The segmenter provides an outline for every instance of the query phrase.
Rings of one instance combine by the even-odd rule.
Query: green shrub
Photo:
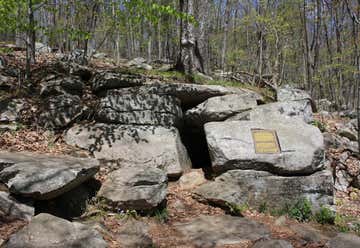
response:
[[[160,222],[162,223],[166,223],[167,222],[169,218],[167,209],[165,208],[161,208],[163,209],[156,209],[154,213],[155,214],[155,218]]]
[[[305,198],[303,198],[299,200],[291,207],[290,208],[288,213],[289,217],[296,219],[302,222],[307,221],[311,218],[312,214],[312,206],[309,200]]]
[[[321,209],[316,213],[314,217],[317,222],[321,224],[334,224],[335,220],[335,213],[334,215],[333,211],[326,207],[321,207]]]
[[[268,209],[267,203],[266,202],[262,202],[264,203],[260,204],[259,208],[259,212],[261,213],[265,213]]]
[[[312,126],[313,125],[319,128],[319,129],[322,133],[326,131],[326,128],[325,124],[320,121],[316,120],[315,120],[312,122]]]
[[[230,203],[226,202],[227,211],[230,215],[235,216],[243,216],[242,212],[244,212],[249,209],[249,208],[248,204],[245,203],[241,205],[233,204],[235,203]]]

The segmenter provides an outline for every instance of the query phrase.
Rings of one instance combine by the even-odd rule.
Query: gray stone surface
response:
[[[298,101],[276,102],[258,106],[252,109],[233,116],[227,119],[227,121],[242,120],[255,120],[284,119],[290,119],[297,118],[303,120],[307,123],[313,122],[313,114],[310,100],[300,100]]]
[[[290,120],[292,121],[278,120],[274,121],[268,120],[259,120],[257,121],[235,121],[211,123],[205,124],[205,132],[214,171],[220,173],[232,169],[247,169],[267,171],[280,175],[299,175],[310,174],[323,168],[324,152],[324,147],[323,136],[318,128],[307,124],[302,121]],[[251,130],[256,129],[276,130],[281,151],[279,154],[256,154]]]
[[[9,240],[4,245],[5,248],[55,248],[103,248],[108,247],[106,243],[97,231],[82,224],[65,220],[48,214],[40,214],[35,216],[29,224],[19,231],[11,236]]]
[[[66,94],[60,95],[48,98],[44,101],[42,114],[40,114],[39,123],[43,127],[56,129],[65,127],[73,122],[84,113],[84,108],[79,97],[73,95]]]
[[[175,223],[174,226],[180,232],[197,247],[207,248],[220,246],[241,244],[243,242],[250,241],[254,242],[260,239],[266,238],[270,235],[270,231],[264,225],[245,218],[223,215],[225,216],[201,216],[186,223]]]
[[[124,88],[138,86],[142,85],[145,81],[141,76],[134,74],[126,74],[108,71],[104,71],[106,72],[101,72],[95,75],[93,79],[92,80],[92,87],[94,92],[97,93],[101,93],[106,90]]]
[[[45,97],[57,95],[66,94],[66,93],[74,95],[82,95],[84,88],[84,83],[79,80],[80,79],[67,77],[65,78],[55,79],[48,81],[42,82],[40,85],[40,96]]]
[[[301,198],[307,198],[312,204],[314,210],[318,209],[322,205],[333,205],[333,180],[331,171],[321,171],[309,176],[288,177],[276,176],[267,172],[247,170],[231,170],[216,178],[215,181],[206,183],[202,185],[195,190],[195,194],[199,200],[225,207],[227,203],[239,205],[248,204],[251,206],[258,207],[265,203],[268,208],[282,208],[288,204],[293,204]]]
[[[303,100],[305,99],[310,100],[312,99],[310,95],[310,94],[303,90],[290,87],[291,86],[286,86],[277,90],[277,100],[280,102],[290,101],[299,100]]]
[[[264,240],[256,243],[252,248],[293,248],[293,246],[288,241],[282,240]]]
[[[156,168],[145,168],[133,167],[131,168],[124,168],[114,171],[108,175],[97,196],[107,202],[109,206],[116,209],[129,210],[149,210],[154,209],[165,200],[167,188],[167,177],[164,171]]]
[[[351,141],[356,141],[358,140],[357,133],[356,134],[355,130],[351,130],[350,128],[343,127],[345,128],[342,128],[338,130],[337,129],[337,134],[341,136],[342,137],[348,138]]]
[[[338,235],[326,243],[327,247],[330,248],[351,248],[360,247],[360,237],[354,234],[343,233],[339,233]]]
[[[0,182],[4,183],[9,189],[11,193],[34,198],[35,199],[49,199],[54,198],[74,188],[87,180],[96,174],[99,169],[99,162],[94,159],[75,158],[66,156],[54,156],[26,153],[20,153],[0,152]]]
[[[221,96],[232,94],[248,95],[262,102],[263,97],[257,93],[249,90],[237,88],[218,86],[220,85],[201,85],[197,84],[175,83],[150,83],[140,87],[135,87],[125,89],[129,92],[134,93],[143,93],[163,95],[168,95],[176,97],[181,101],[182,105],[186,108],[190,108],[194,107],[212,97]],[[124,90],[121,91],[125,94]]]
[[[315,243],[319,243],[330,240],[329,239],[329,237],[325,236],[321,231],[314,228],[307,224],[293,224],[289,226],[292,231],[298,236],[302,239],[307,242]]]
[[[251,109],[257,106],[257,102],[255,98],[247,94],[242,95],[240,94],[234,94],[230,95],[215,97],[209,99],[195,107],[187,111],[185,115],[185,120],[187,124],[193,126],[202,127],[205,123],[215,121],[222,121],[228,118],[237,114]]]
[[[149,226],[145,223],[138,221],[129,219],[124,223],[123,223],[117,232],[116,236],[119,243],[120,243],[121,247],[128,248],[152,248],[155,246],[154,245],[149,233]]]
[[[109,94],[104,98],[102,99],[98,108],[96,120],[103,123],[126,124],[166,126],[181,126],[182,120],[182,111],[180,105],[180,101],[176,98],[167,95],[147,94],[130,93],[124,94],[120,91],[116,91],[116,94]]]
[[[16,219],[29,221],[34,215],[35,211],[33,206],[31,206],[31,202],[27,202],[27,204],[20,202],[11,196],[10,197],[9,193],[0,191],[0,217],[11,220]]]
[[[5,99],[0,101],[0,122],[6,123],[18,121],[21,116],[21,112],[24,108],[27,102],[23,99]]]
[[[180,135],[177,129],[151,126],[110,125],[102,124],[90,124],[86,125],[76,125],[67,132],[65,136],[65,140],[68,144],[89,150],[98,159],[112,161],[116,162],[119,167],[131,166],[150,167],[154,167],[162,169],[167,172],[169,177],[179,177],[185,171],[191,168],[191,162],[187,152],[181,141]]]

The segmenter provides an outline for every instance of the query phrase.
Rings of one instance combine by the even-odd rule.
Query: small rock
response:
[[[288,242],[284,240],[266,240],[262,241],[256,242],[254,246],[251,247],[253,248],[293,248],[293,246]]]
[[[348,138],[351,141],[357,141],[358,138],[356,133],[351,130],[347,128],[342,128],[337,131],[337,134],[343,137],[344,137]]]
[[[133,220],[129,219],[131,220],[126,220],[125,224],[120,226],[119,230],[117,230],[117,232],[116,236],[119,242],[121,247],[132,248],[150,248],[154,247],[153,242],[149,234],[149,228],[147,224],[139,221]]]
[[[223,215],[225,216],[201,216],[186,223],[175,223],[173,226],[197,247],[207,248],[214,247],[239,244],[243,242],[250,241],[254,242],[260,239],[265,239],[270,236],[270,231],[264,225],[245,218]]]
[[[351,248],[360,247],[360,237],[354,234],[343,233],[339,233],[338,235],[326,243],[327,247],[330,248]]]
[[[277,220],[276,218],[275,225],[277,226],[281,226],[285,224],[287,219],[286,220],[286,216],[282,215],[284,216],[280,216]]]
[[[181,176],[181,177],[179,180],[179,184],[181,188],[181,189],[186,190],[192,189],[208,181],[205,178],[204,172],[200,169],[198,170],[194,170]]]
[[[38,42],[36,42],[35,45],[35,51],[39,53],[51,53],[52,51],[52,49],[48,46],[42,43]]]
[[[335,186],[334,184],[335,189],[340,191],[347,192],[347,190],[350,185],[352,181],[352,177],[347,174],[346,170],[338,170],[336,171]]]
[[[108,55],[105,53],[95,53],[92,57],[96,59],[105,59]]]
[[[123,168],[110,173],[98,193],[98,197],[105,200],[111,208],[126,210],[152,210],[162,203],[166,199],[167,183],[167,176],[162,170],[155,168],[137,168],[134,167],[130,168]]]
[[[31,206],[31,202],[27,202],[27,204],[18,201],[7,193],[8,192],[1,192],[0,190],[0,217],[12,220],[16,219],[29,221],[34,215],[35,211],[33,207]]]
[[[315,243],[322,242],[329,240],[329,237],[326,236],[319,231],[312,227],[308,225],[304,224],[293,224],[295,225],[290,225],[290,229],[303,239],[304,241],[309,242]]]
[[[96,230],[89,228],[82,224],[65,220],[48,214],[39,214],[33,218],[29,224],[15,234],[11,235],[8,241],[4,244],[4,248],[25,248],[29,247],[46,248],[52,247],[61,248],[106,248],[107,244]]]

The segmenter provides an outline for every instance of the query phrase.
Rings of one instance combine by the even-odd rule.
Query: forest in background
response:
[[[309,91],[315,99],[327,98],[339,107],[355,108],[357,104],[360,75],[359,29],[360,23],[360,0],[167,0],[18,0],[0,0],[0,41],[27,47],[29,63],[35,63],[35,42],[40,42],[49,46],[56,52],[68,53],[76,49],[83,49],[88,57],[97,52],[105,52],[118,61],[124,58],[144,57],[149,62],[159,61],[176,64],[178,69],[190,73],[197,71],[211,75],[215,72],[227,73],[245,72],[260,78],[269,78],[274,87],[285,84],[292,84]]]

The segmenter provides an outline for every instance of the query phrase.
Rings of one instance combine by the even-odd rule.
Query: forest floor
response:
[[[182,190],[177,182],[171,182],[168,189],[166,211],[158,216],[152,217],[148,217],[132,216],[149,224],[150,228],[150,234],[156,246],[165,248],[172,247],[191,247],[185,238],[172,227],[174,223],[187,221],[201,215],[225,215],[225,210],[200,203],[194,199],[191,192],[186,190]],[[38,128],[22,126],[15,131],[6,131],[1,133],[0,138],[0,150],[19,151],[27,151],[41,153],[74,155],[88,157],[90,155],[83,151],[77,150],[65,144],[62,137],[62,133],[56,133],[43,130]],[[264,224],[270,228],[273,238],[284,239],[292,243],[294,247],[305,247],[310,248],[325,247],[324,243],[312,242],[304,242],[304,238],[297,235],[290,227],[301,224],[297,221],[287,217],[273,216],[269,212],[261,213],[257,210],[248,208],[241,213],[248,218]],[[351,188],[349,192],[337,192],[335,200],[337,210],[338,222],[333,225],[321,225],[313,221],[304,224],[330,235],[341,230],[345,230],[348,222],[360,221],[360,191]],[[96,221],[106,228],[107,232],[102,232],[109,243],[109,247],[119,247],[116,238],[116,231],[124,222],[115,215],[111,213],[102,213],[101,216],[96,216]],[[15,221],[9,222],[0,219],[0,239],[6,240],[12,234],[27,223],[23,221]],[[175,73],[158,73],[151,71],[143,74],[151,80],[156,80],[176,82],[187,81],[184,77]],[[331,119],[318,119],[326,126],[328,131],[332,131],[331,127],[338,122],[346,122],[346,119],[336,118]],[[97,61],[95,67],[103,69],[116,68],[111,62],[105,62]],[[231,246],[225,246],[222,248],[243,248],[251,247],[251,243],[245,243],[241,245]],[[337,156],[342,152],[338,150],[327,150],[327,156]],[[54,58],[45,58],[40,59],[39,68]],[[221,82],[221,84],[236,86],[230,82]],[[11,61],[16,64],[16,59]],[[22,54],[16,55],[21,58]],[[360,224],[358,232],[360,233]]]

